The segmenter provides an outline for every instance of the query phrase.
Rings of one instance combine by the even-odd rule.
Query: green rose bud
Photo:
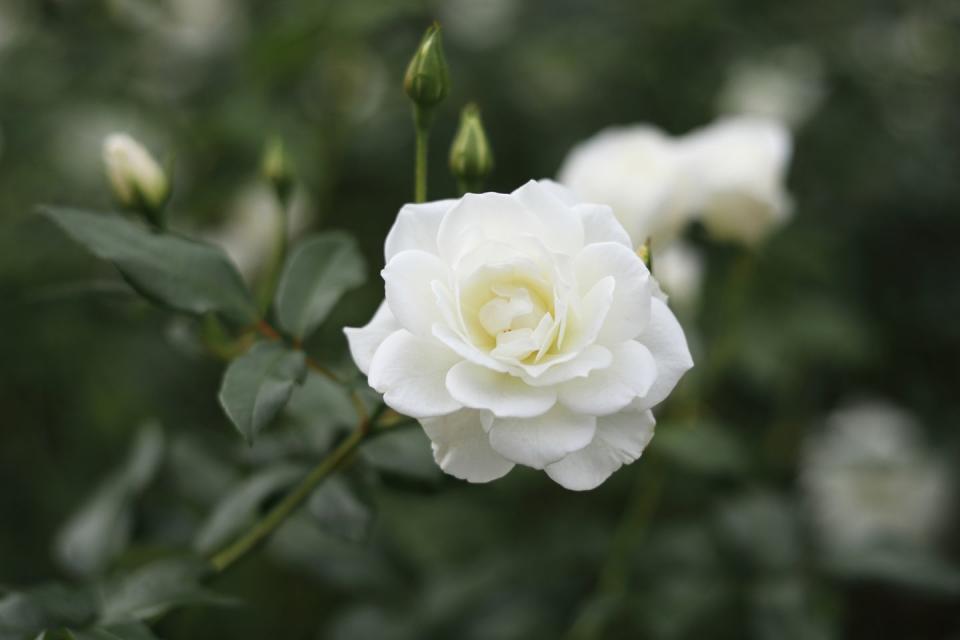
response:
[[[451,147],[449,161],[451,171],[458,181],[462,191],[478,191],[484,180],[491,172],[494,166],[492,150],[482,125],[479,108],[471,102],[463,108],[458,129]]]
[[[443,51],[440,24],[434,22],[427,30],[407,68],[404,80],[404,90],[418,108],[429,111],[448,96],[450,85],[449,74]]]
[[[294,184],[294,174],[293,167],[282,140],[275,136],[267,142],[263,156],[261,169],[263,175],[270,183],[278,199],[283,206],[287,206]]]

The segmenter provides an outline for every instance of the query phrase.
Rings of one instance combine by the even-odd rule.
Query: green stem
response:
[[[369,432],[369,423],[364,419],[349,437],[342,442],[326,457],[284,498],[246,533],[211,558],[210,563],[215,573],[221,573],[262,543],[297,510],[319,484],[340,467],[362,442]]]
[[[658,506],[662,492],[664,477],[658,460],[653,458],[649,474],[639,474],[638,480],[632,492],[631,499],[612,539],[609,552],[600,571],[595,591],[581,607],[567,636],[568,640],[598,640],[603,637],[611,611],[611,605],[616,603],[627,593],[630,564],[630,554],[642,536]]]
[[[414,191],[414,201],[419,204],[427,201],[427,177],[428,143],[430,123],[430,116],[419,107],[415,107],[414,111],[415,131],[415,160]]]
[[[270,261],[260,283],[258,290],[258,300],[259,308],[263,314],[270,307],[283,267],[287,250],[288,222],[288,207],[286,202],[280,201],[277,210],[277,217],[273,250]]]

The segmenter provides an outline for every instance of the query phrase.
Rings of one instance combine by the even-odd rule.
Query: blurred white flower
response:
[[[657,281],[669,298],[671,305],[688,309],[695,305],[700,295],[704,271],[704,260],[700,252],[687,242],[678,241],[668,245],[660,251],[654,246],[653,270]]]
[[[440,7],[440,21],[452,41],[477,49],[484,49],[492,47],[510,37],[516,26],[516,15],[521,4],[516,0],[485,0],[481,3],[474,0],[446,0]]]
[[[792,203],[785,187],[785,177],[792,152],[792,138],[788,129],[776,121],[748,116],[722,119],[708,126],[690,133],[681,140],[684,157],[684,170],[690,190],[689,204],[712,235],[721,240],[734,241],[749,245],[755,244],[788,218],[792,210]]]
[[[572,490],[594,489],[622,465],[637,460],[653,435],[654,421],[650,408],[665,399],[692,362],[681,326],[664,302],[655,296],[656,284],[609,207],[580,202],[570,191],[550,181],[530,182],[510,194],[467,194],[462,199],[403,206],[385,242],[385,300],[367,327],[345,329],[353,358],[390,407],[418,419],[432,442],[436,461],[445,472],[476,483],[500,478],[517,463],[545,471],[553,480]]]
[[[229,206],[223,224],[219,227],[204,234],[206,240],[222,247],[233,261],[247,282],[251,282],[258,271],[269,258],[275,245],[276,226],[278,221],[277,209],[279,205],[270,186],[258,181],[240,189]],[[288,218],[288,234],[291,241],[308,227],[312,217],[312,207],[304,190],[294,190]]]
[[[675,237],[687,220],[689,194],[685,184],[684,159],[679,146],[673,138],[655,127],[646,124],[606,129],[573,148],[559,171],[559,181],[587,201],[609,205],[629,234],[635,247],[652,237],[654,246],[664,246]]]
[[[825,94],[822,65],[814,50],[800,46],[793,46],[769,52],[761,58],[739,60],[728,71],[725,84],[718,97],[718,109],[722,114],[759,116],[783,122],[793,127],[799,127],[819,108]]]
[[[169,194],[170,184],[166,173],[149,152],[137,141],[126,133],[112,133],[103,140],[102,153],[106,173],[116,198],[124,207],[139,207],[144,206],[156,210],[164,204]]]
[[[950,499],[950,486],[947,468],[927,447],[913,418],[900,409],[882,402],[873,401],[854,405],[837,411],[828,418],[825,429],[809,438],[804,450],[802,472],[800,478],[817,531],[829,550],[842,552],[862,549],[873,544],[891,543],[924,546],[933,541],[947,518]]]

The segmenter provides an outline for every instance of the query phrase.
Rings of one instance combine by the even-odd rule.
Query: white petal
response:
[[[446,326],[438,323],[433,326],[433,334],[436,339],[458,354],[464,359],[483,367],[502,372],[508,371],[508,366],[478,349]]]
[[[663,301],[654,299],[651,306],[651,315],[649,324],[643,333],[637,340],[646,346],[651,352],[656,363],[657,377],[650,389],[642,399],[643,407],[653,407],[668,396],[684,373],[692,367],[693,363],[682,327],[672,312]]]
[[[433,282],[438,280],[445,284],[449,279],[449,269],[437,256],[418,250],[409,250],[396,254],[381,272],[385,282],[385,293],[386,301],[401,327],[421,337],[428,337],[432,335],[432,324],[445,321],[433,289]]]
[[[478,194],[468,193],[443,217],[438,232],[438,245],[440,254],[448,264],[456,264],[460,257],[481,244],[490,241],[511,245],[524,234],[538,236],[544,232],[543,226],[537,217],[529,211],[515,198],[507,194],[491,193]]]
[[[344,332],[347,338],[351,355],[357,366],[365,375],[369,373],[370,364],[376,350],[388,336],[401,328],[384,300],[380,305],[371,320],[363,327],[358,328],[350,327],[345,327]]]
[[[431,417],[448,414],[463,407],[447,391],[444,381],[448,372],[454,364],[460,361],[460,357],[438,342],[420,338],[402,329],[390,335],[377,350],[370,365],[369,385],[384,395],[384,402],[398,412],[416,418]]]
[[[446,416],[421,420],[421,424],[431,441],[435,460],[440,467],[448,474],[467,481],[477,483],[488,482],[502,477],[515,466],[490,447],[488,433],[482,428],[480,412],[471,410],[461,410]]]
[[[612,356],[610,350],[600,345],[590,345],[569,361],[557,364],[543,372],[537,377],[525,376],[523,380],[534,386],[544,386],[555,385],[578,378],[583,378],[589,375],[592,370],[603,369],[610,366],[612,362]]]
[[[589,445],[546,467],[547,474],[556,482],[567,489],[581,491],[593,489],[603,483],[609,476],[623,465],[631,463],[638,459],[654,434],[655,421],[652,412],[648,411],[627,410],[614,415],[598,419],[595,437]]]
[[[437,235],[442,217],[456,204],[456,200],[449,199],[417,204],[407,204],[402,207],[396,219],[385,240],[385,262],[389,262],[397,253],[408,250],[419,250],[438,255],[437,242]]]
[[[573,190],[551,179],[540,179],[535,182],[543,189],[548,192],[556,199],[568,206],[572,207],[581,203],[582,201]]]
[[[602,242],[614,242],[622,245],[632,250],[634,249],[629,235],[622,225],[616,218],[611,207],[601,204],[579,204],[573,208],[581,217],[585,231],[584,244],[587,245]]]
[[[553,251],[570,255],[579,250],[584,245],[584,229],[580,215],[558,197],[558,188],[549,188],[543,183],[531,180],[511,194],[518,200],[542,222],[545,232],[540,238]]]
[[[557,397],[556,390],[552,388],[532,387],[519,378],[505,373],[501,373],[467,361],[462,361],[451,368],[446,378],[446,386],[451,396],[465,406],[477,409],[486,409],[500,417],[529,417],[541,415],[549,410],[556,402]]]
[[[520,464],[539,469],[559,460],[571,452],[576,451],[588,445],[594,437],[597,420],[594,416],[575,414],[558,405],[544,415],[533,418],[493,418],[489,433],[491,446],[506,458]]]
[[[645,327],[649,319],[651,296],[651,281],[648,269],[636,253],[622,245],[608,242],[588,245],[575,258],[575,267],[578,284],[582,292],[587,292],[597,281],[612,275],[616,281],[612,303],[596,341],[606,345],[616,344],[635,338]]]
[[[585,378],[577,378],[564,383],[559,388],[559,399],[563,405],[578,413],[588,413],[594,415],[608,415],[620,411],[634,400],[648,393],[657,376],[657,367],[653,356],[647,347],[636,341],[629,341],[610,349],[612,353],[612,363],[609,367],[593,371]]]

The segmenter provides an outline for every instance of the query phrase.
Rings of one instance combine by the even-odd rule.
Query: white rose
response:
[[[947,521],[952,498],[948,470],[927,446],[913,417],[898,408],[881,401],[869,401],[843,408],[830,415],[825,429],[809,438],[804,449],[802,472],[800,478],[818,533],[828,550],[842,553],[875,544],[895,543],[925,546],[932,543]]]
[[[165,172],[144,147],[129,135],[115,132],[105,138],[102,148],[103,159],[107,175],[117,199],[122,205],[129,207],[146,206],[155,210],[163,205],[169,193],[169,183]]]
[[[558,175],[559,181],[585,200],[609,205],[630,236],[635,248],[652,236],[654,246],[666,244],[678,233],[685,223],[687,209],[683,156],[676,140],[649,124],[606,129],[573,148],[564,162]]]
[[[692,196],[691,207],[698,211],[707,230],[718,239],[754,244],[764,238],[773,228],[786,220],[791,212],[792,204],[784,186],[785,175],[792,151],[792,136],[784,126],[772,120],[745,116],[724,119],[687,135],[680,142],[684,157],[684,170]]]
[[[637,460],[653,434],[654,420],[650,408],[665,398],[692,363],[682,328],[664,302],[653,295],[655,284],[621,225],[606,206],[580,203],[571,192],[550,181],[531,182],[510,194],[469,194],[460,199],[404,206],[386,240],[384,277],[387,298],[367,327],[345,329],[355,361],[391,408],[418,419],[432,441],[436,462],[449,474],[476,483],[500,478],[517,463],[545,471],[567,489],[583,490],[596,487],[622,465]]]

